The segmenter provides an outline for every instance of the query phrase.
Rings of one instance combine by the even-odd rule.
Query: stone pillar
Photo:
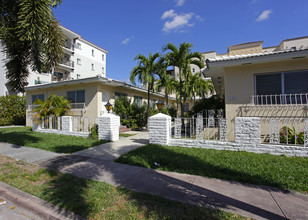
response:
[[[248,144],[256,146],[259,146],[261,142],[261,138],[260,137],[261,133],[260,118],[258,117],[236,117],[235,120],[235,143],[246,145]]]
[[[62,130],[64,133],[68,133],[72,132],[72,116],[62,116]]]
[[[107,114],[100,116],[98,119],[98,136],[100,140],[109,140],[114,141],[119,140],[119,133],[120,121],[120,117],[113,114]]]
[[[171,131],[171,117],[167,115],[160,113],[159,114],[149,117],[149,143],[152,144],[168,145],[170,139]]]

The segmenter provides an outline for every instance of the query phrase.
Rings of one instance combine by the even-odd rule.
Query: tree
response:
[[[133,68],[132,72],[131,70],[130,80],[132,84],[136,85],[136,76],[138,79],[138,81],[146,87],[148,91],[147,113],[147,118],[149,118],[150,114],[150,92],[153,91],[157,68],[157,63],[155,62],[158,57],[159,59],[159,53],[152,54],[150,53],[148,58],[140,54],[139,54],[133,59],[135,60],[139,60],[139,64]]]
[[[180,45],[178,49],[174,44],[170,43],[163,47],[163,51],[165,51],[169,50],[169,51],[165,56],[167,60],[168,58],[169,65],[172,66],[177,67],[179,70],[179,76],[178,74],[179,84],[180,103],[181,109],[181,117],[184,117],[184,108],[182,100],[183,100],[184,95],[183,91],[184,83],[188,79],[188,75],[190,72],[190,65],[193,64],[199,67],[200,69],[204,67],[204,65],[203,58],[201,54],[197,52],[192,52],[191,49],[192,45],[189,43],[185,42],[181,44]]]
[[[34,103],[34,104],[39,106],[32,111],[35,112],[34,117],[35,119],[39,121],[45,117],[53,115],[56,116],[62,116],[66,115],[70,113],[70,103],[66,98],[59,96],[55,95],[50,95],[46,101],[38,100],[37,99]]]
[[[211,81],[206,80],[202,78],[200,72],[197,73],[193,75],[190,75],[189,80],[189,92],[193,98],[194,102],[195,105],[196,101],[196,96],[198,96],[204,98],[205,98],[208,93],[214,93],[214,87]]]
[[[0,39],[6,55],[6,65],[8,82],[14,91],[19,92],[25,92],[24,87],[28,85],[29,68],[33,71],[44,72],[50,71],[52,67],[57,65],[61,61],[63,52],[62,46],[63,44],[63,35],[60,29],[57,21],[53,14],[52,9],[58,6],[63,1],[59,0],[8,0],[0,2]]]
[[[167,112],[168,110],[168,95],[176,91],[177,87],[178,87],[178,83],[175,79],[174,77],[167,73],[167,68],[169,64],[163,57],[158,63],[158,73],[159,79],[156,84],[157,91],[159,91],[162,89],[164,89],[166,104]]]

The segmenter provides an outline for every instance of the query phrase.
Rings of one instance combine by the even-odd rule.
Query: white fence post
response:
[[[119,140],[119,133],[120,121],[120,117],[113,114],[107,114],[100,116],[98,119],[98,132],[99,140],[109,140],[114,141]]]
[[[170,139],[171,123],[171,117],[167,115],[160,113],[159,114],[149,117],[149,143],[151,144],[155,144],[168,145]]]
[[[236,117],[235,120],[235,143],[242,144],[251,144],[256,146],[260,146],[261,142],[261,133],[260,118],[258,117]]]
[[[72,132],[72,117],[70,116],[62,116],[62,131],[65,133]]]

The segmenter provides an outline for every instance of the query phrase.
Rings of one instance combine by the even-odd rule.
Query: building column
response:
[[[235,120],[235,143],[242,144],[246,144],[244,145],[250,144],[256,146],[260,146],[261,142],[261,131],[260,118],[258,117],[236,117]]]

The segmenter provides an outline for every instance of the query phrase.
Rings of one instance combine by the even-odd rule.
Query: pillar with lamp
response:
[[[108,112],[109,114],[110,112],[110,111],[112,108],[112,103],[111,105],[108,99],[107,105],[106,103],[105,107]]]
[[[164,102],[161,100],[159,100],[156,104],[160,114],[162,111],[163,106],[164,108]]]

